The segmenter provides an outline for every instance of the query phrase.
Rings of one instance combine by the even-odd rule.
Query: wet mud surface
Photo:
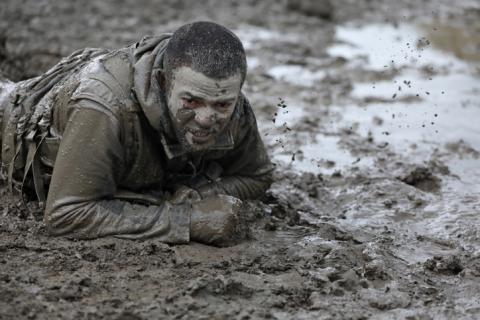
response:
[[[249,71],[245,91],[255,109],[261,132],[277,166],[275,181],[262,202],[248,202],[243,205],[248,239],[232,247],[218,248],[197,244],[171,246],[152,240],[138,242],[107,238],[87,242],[47,237],[40,212],[34,202],[25,204],[8,194],[2,183],[0,189],[0,319],[455,319],[476,319],[480,313],[480,134],[475,120],[480,114],[479,5],[472,0],[452,4],[447,1],[336,1],[330,6],[305,9],[298,1],[243,3],[209,1],[209,7],[193,1],[174,1],[157,4],[152,1],[3,1],[0,11],[0,66],[3,76],[18,81],[38,74],[75,49],[83,47],[119,47],[136,41],[143,35],[173,30],[187,21],[205,19],[218,21],[233,29],[244,42],[248,55]]]

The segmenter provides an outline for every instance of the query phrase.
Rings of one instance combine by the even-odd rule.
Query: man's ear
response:
[[[160,87],[165,93],[166,90],[166,79],[165,74],[163,70],[159,69],[156,73],[157,80]]]

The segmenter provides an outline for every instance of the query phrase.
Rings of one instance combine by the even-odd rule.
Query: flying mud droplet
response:
[[[285,148],[284,144],[282,139],[277,139],[274,141],[282,147],[280,148]]]
[[[409,87],[407,88],[411,88],[411,81],[404,80],[403,83],[407,86]]]
[[[292,130],[292,129],[288,127],[287,122],[284,122],[282,125],[282,126],[284,129],[284,131],[282,132],[286,133]]]
[[[288,106],[284,103],[286,102],[281,98],[277,98],[279,99],[279,104],[278,102],[277,107],[281,108],[285,108]]]

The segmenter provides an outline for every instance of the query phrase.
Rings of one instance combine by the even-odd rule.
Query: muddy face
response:
[[[199,150],[206,149],[214,144],[217,136],[227,125],[233,112],[240,93],[242,80],[240,74],[235,75],[226,79],[217,80],[206,76],[188,67],[182,67],[174,71],[173,78],[167,99],[168,105],[179,140],[194,150]]]

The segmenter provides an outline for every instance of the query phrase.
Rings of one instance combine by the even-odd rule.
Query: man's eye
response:
[[[191,108],[196,108],[200,106],[202,104],[197,99],[191,98],[182,98],[182,100],[185,106]]]
[[[218,102],[220,103],[216,103],[215,106],[220,109],[224,109],[229,107],[229,103],[223,102]]]

